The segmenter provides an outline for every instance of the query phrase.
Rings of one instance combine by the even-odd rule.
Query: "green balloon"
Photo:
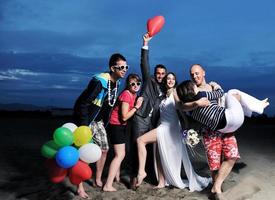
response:
[[[69,129],[64,127],[59,127],[61,128],[58,128],[54,131],[53,138],[56,144],[60,147],[68,146],[72,144],[73,142],[73,134]]]
[[[52,140],[51,140],[47,142],[42,146],[41,150],[41,154],[45,157],[48,158],[53,158],[57,152],[59,148],[59,146]]]

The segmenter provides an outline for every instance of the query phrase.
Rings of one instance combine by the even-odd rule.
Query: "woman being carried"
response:
[[[214,91],[210,92],[203,91],[199,91],[195,83],[189,80],[183,82],[177,86],[177,94],[180,100],[184,103],[188,102],[192,102],[202,98],[207,98],[210,102],[209,106],[203,107],[198,107],[191,111],[191,117],[205,126],[209,128],[214,131],[218,130],[222,133],[230,133],[234,132],[243,124],[244,120],[244,116],[251,117],[253,111],[259,114],[262,114],[264,110],[269,104],[268,99],[259,100],[243,92],[236,89],[232,89],[228,91],[225,95],[225,107],[219,106],[218,104],[211,101],[220,98],[225,94],[218,84],[212,83],[213,85]]]
[[[157,142],[159,155],[161,163],[161,166],[158,167],[159,182],[157,188],[161,188],[165,186],[165,183],[169,184],[182,189],[183,188],[189,187],[190,191],[200,191],[206,187],[211,181],[211,179],[202,177],[196,174],[193,168],[189,158],[187,150],[186,145],[182,143],[181,127],[176,108],[174,98],[175,92],[174,88],[176,84],[176,77],[174,73],[168,73],[164,79],[163,78],[166,89],[166,98],[161,102],[160,107],[160,124],[157,128],[150,131],[145,134],[137,139],[139,161],[138,180],[137,187],[141,184],[143,180],[146,176],[145,167],[146,158],[147,154],[146,147],[147,144]],[[181,175],[181,169],[182,163],[188,179],[189,180],[182,180]],[[164,176],[163,178],[162,173]]]

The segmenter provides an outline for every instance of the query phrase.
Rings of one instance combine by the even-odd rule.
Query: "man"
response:
[[[132,128],[132,134],[133,138],[132,139],[134,143],[131,148],[132,152],[132,165],[133,171],[131,183],[131,186],[134,190],[136,185],[136,180],[137,172],[138,164],[136,140],[139,137],[157,126],[159,118],[159,104],[163,98],[163,94],[161,90],[161,83],[167,72],[166,67],[161,64],[156,65],[154,71],[154,76],[150,76],[149,55],[148,44],[152,37],[147,34],[143,35],[143,46],[141,50],[141,69],[142,75],[143,85],[141,89],[141,95],[143,98],[143,103],[141,107],[135,114],[133,119]]]
[[[204,130],[203,134],[203,138],[206,150],[206,152],[210,169],[213,180],[213,186],[211,192],[218,195],[222,193],[222,184],[231,171],[236,161],[236,160],[240,158],[236,139],[233,133],[226,134],[222,135],[221,133],[209,130]],[[210,84],[206,83],[205,76],[205,71],[202,66],[198,64],[193,64],[190,69],[190,74],[192,81],[194,81],[200,91],[212,91],[212,88]]]
[[[94,136],[93,139],[100,147],[102,151],[102,155],[100,159],[96,163],[96,169],[97,167],[95,183],[98,187],[102,187],[102,182],[101,178],[107,154],[109,148],[105,128],[108,124],[110,112],[115,103],[117,95],[119,84],[119,79],[124,77],[128,69],[127,63],[125,57],[120,54],[116,53],[111,56],[109,60],[109,72],[102,73],[94,76],[93,77],[85,90],[81,94],[76,101],[74,108],[74,119],[75,123],[79,126],[84,125],[92,127]],[[88,198],[88,196],[84,189],[82,182],[78,188],[77,193],[83,198]]]

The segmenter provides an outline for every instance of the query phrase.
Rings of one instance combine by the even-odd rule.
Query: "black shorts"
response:
[[[108,133],[111,145],[112,144],[122,144],[126,143],[126,125],[119,125],[109,124],[108,131]]]

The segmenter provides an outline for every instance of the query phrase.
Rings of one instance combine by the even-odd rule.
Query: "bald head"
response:
[[[195,83],[198,87],[206,83],[205,76],[205,71],[202,66],[198,64],[195,64],[191,66],[190,71],[190,76],[193,82],[195,82]]]

